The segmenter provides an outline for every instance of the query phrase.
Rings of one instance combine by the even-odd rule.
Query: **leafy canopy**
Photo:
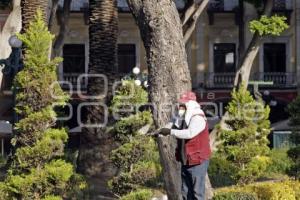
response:
[[[289,27],[286,21],[288,19],[284,16],[280,16],[276,15],[269,17],[262,15],[259,20],[254,20],[250,22],[250,30],[252,33],[259,32],[257,33],[261,36],[265,36],[269,35],[278,36],[285,30]]]

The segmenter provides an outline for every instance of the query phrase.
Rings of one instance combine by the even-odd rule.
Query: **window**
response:
[[[215,1],[211,1],[209,5],[210,9],[214,10],[223,11],[230,11],[235,10],[233,9],[239,6],[239,4],[238,0],[213,0]]]
[[[135,66],[136,66],[136,48],[135,44],[118,44],[118,72],[123,73],[130,73]]]
[[[265,43],[264,46],[264,72],[286,72],[286,44],[284,43]]]
[[[231,72],[235,72],[236,62],[236,45],[233,43],[217,43],[219,44],[214,44],[214,72],[219,73]]]
[[[83,44],[65,44],[63,48],[63,59],[64,57],[63,66],[63,72],[66,73],[84,73],[85,71],[85,45]]]

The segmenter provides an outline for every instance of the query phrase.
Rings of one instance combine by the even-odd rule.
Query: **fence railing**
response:
[[[72,85],[73,89],[79,89],[86,90],[87,85],[86,80],[83,76],[80,80],[77,78],[82,74],[78,73],[64,73],[63,75],[63,79],[64,83],[62,83],[62,88],[65,89],[71,89],[69,88],[70,86],[68,85]],[[78,85],[78,80],[79,80],[79,84]]]
[[[253,80],[269,82],[272,81],[273,85],[267,87],[295,87],[297,83],[296,82],[296,73],[276,72],[263,72],[261,73],[256,73],[249,79]],[[228,88],[233,87],[235,77],[235,73],[210,73],[206,74],[206,87],[211,88]]]

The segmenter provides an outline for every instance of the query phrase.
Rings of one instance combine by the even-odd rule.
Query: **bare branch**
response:
[[[188,27],[184,34],[184,40],[185,44],[186,44],[194,31],[198,20],[200,16],[204,10],[207,6],[209,2],[209,0],[203,0],[200,5],[194,13],[191,20],[192,20],[191,24]]]
[[[182,26],[184,26],[190,18],[195,11],[199,5],[198,5],[192,1],[188,1],[181,17]]]
[[[48,30],[50,31],[52,27],[56,13],[57,12],[58,4],[59,0],[52,0],[51,10],[50,13],[48,26]]]

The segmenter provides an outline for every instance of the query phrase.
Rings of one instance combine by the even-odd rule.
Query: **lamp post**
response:
[[[9,43],[12,48],[12,57],[13,55],[12,63],[11,67],[13,71],[13,80],[20,69],[21,67],[21,57],[22,51],[21,49],[22,45],[22,41],[18,39],[16,35],[10,36]],[[13,87],[13,104],[14,108],[16,104],[16,89],[14,85]],[[18,121],[18,117],[14,109],[13,114],[13,124],[14,124]]]
[[[143,74],[140,73],[140,68],[136,67],[135,66],[132,71],[134,75],[135,83],[136,85],[141,86],[145,88],[149,87],[148,86],[147,75]]]

